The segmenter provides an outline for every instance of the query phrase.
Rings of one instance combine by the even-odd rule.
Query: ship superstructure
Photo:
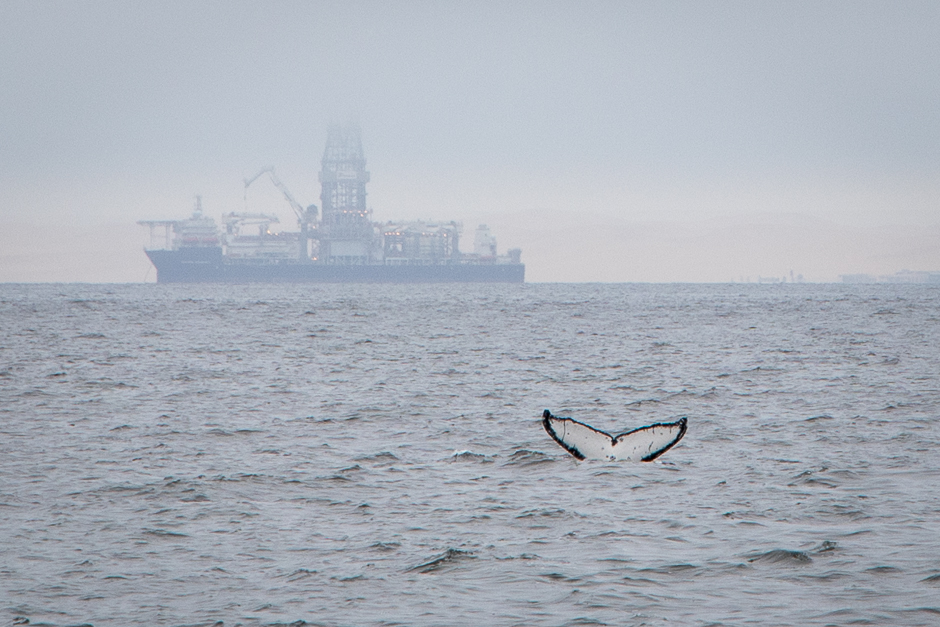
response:
[[[473,253],[461,253],[459,246],[462,225],[457,222],[432,222],[412,221],[377,223],[366,203],[366,186],[370,179],[363,152],[360,129],[355,125],[330,126],[320,172],[322,214],[314,204],[303,208],[276,175],[273,167],[266,167],[245,182],[245,190],[253,183],[265,174],[282,193],[297,217],[298,231],[273,231],[270,226],[279,222],[276,215],[247,212],[232,212],[222,215],[223,230],[204,214],[199,196],[191,219],[139,222],[151,229],[151,245],[145,250],[157,269],[157,282],[247,282],[251,281],[328,282],[491,282],[524,282],[524,266],[520,261],[521,251],[515,248],[504,255],[497,254],[496,241],[484,224],[475,233]]]

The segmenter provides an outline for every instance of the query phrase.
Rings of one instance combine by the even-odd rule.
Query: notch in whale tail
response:
[[[552,415],[549,409],[545,409],[542,418],[542,424],[548,434],[561,446],[579,460],[594,459],[613,461],[653,461],[680,441],[687,430],[687,419],[684,417],[673,423],[658,423],[646,426],[614,436],[571,418],[562,418]]]

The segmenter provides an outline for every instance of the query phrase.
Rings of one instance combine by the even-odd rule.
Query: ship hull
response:
[[[520,263],[463,263],[420,265],[333,265],[291,262],[235,261],[226,259],[217,246],[175,250],[150,250],[145,251],[157,270],[157,283],[471,283],[475,282],[498,283],[524,283],[525,265]]]

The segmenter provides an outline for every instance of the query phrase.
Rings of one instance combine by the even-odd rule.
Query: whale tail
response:
[[[673,423],[658,423],[646,426],[614,436],[571,418],[562,418],[552,415],[549,409],[545,409],[542,418],[542,424],[548,434],[561,446],[579,460],[594,459],[613,461],[652,461],[670,449],[682,439],[687,429],[687,419],[684,417]]]

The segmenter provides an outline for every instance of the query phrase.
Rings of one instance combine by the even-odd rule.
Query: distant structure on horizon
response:
[[[406,221],[375,223],[366,202],[366,188],[369,178],[358,125],[330,125],[320,173],[322,216],[315,205],[301,206],[269,166],[243,182],[246,188],[265,174],[282,193],[297,217],[298,230],[273,233],[269,227],[280,220],[274,215],[233,211],[222,216],[224,230],[220,230],[213,219],[205,216],[198,195],[193,215],[187,220],[146,220],[138,223],[150,227],[151,244],[145,251],[157,270],[157,282],[405,282],[523,282],[525,267],[521,262],[521,249],[510,249],[504,256],[497,253],[496,241],[485,224],[476,228],[473,253],[462,253],[459,248],[462,226],[459,222]]]
[[[797,283],[804,283],[805,281],[803,274],[795,274],[793,270],[790,270],[789,277],[785,275],[781,277],[767,277],[758,275],[755,282],[750,276],[741,276],[737,282],[733,278],[731,282],[749,283],[754,282],[761,284],[774,284]]]
[[[866,274],[845,274],[839,276],[843,283],[856,284],[881,283],[934,284],[940,284],[940,272],[915,271],[903,270],[892,275],[883,275],[877,276]]]

